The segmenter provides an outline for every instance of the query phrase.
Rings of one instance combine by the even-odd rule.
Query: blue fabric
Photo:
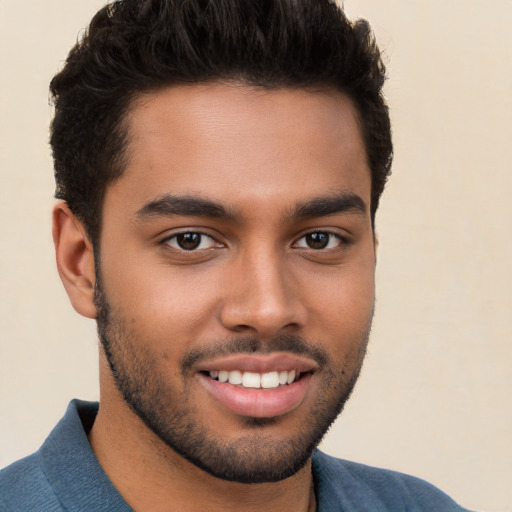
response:
[[[117,491],[104,472],[90,447],[84,427],[88,430],[94,421],[99,404],[73,400],[69,405],[65,415],[48,437],[38,452],[11,465],[0,472],[0,512],[55,512],[59,511],[86,512],[108,511],[127,512],[132,510]]]
[[[317,512],[470,512],[460,506],[436,487],[418,478],[393,471],[372,467],[331,457],[317,450],[312,457],[314,475],[317,491]]]
[[[11,465],[0,472],[0,512],[55,512],[59,511],[86,512],[97,512],[101,511],[126,512],[132,511],[105,474],[92,451],[86,435],[93,423],[98,409],[98,404],[74,400],[70,404],[64,417],[53,430],[38,452]],[[435,487],[419,479],[391,471],[374,468],[334,458],[317,451],[313,455],[313,471],[317,496],[318,512],[467,512]]]

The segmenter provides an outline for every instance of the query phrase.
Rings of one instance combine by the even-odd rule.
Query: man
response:
[[[139,511],[266,510],[295,511],[372,510],[463,510],[441,491],[412,477],[334,459],[315,449],[351,394],[363,362],[373,314],[375,254],[374,222],[379,199],[390,171],[392,151],[388,111],[381,94],[385,70],[367,22],[349,23],[336,5],[328,0],[223,1],[121,0],[97,13],[83,39],[71,50],[64,68],[51,83],[56,108],[51,134],[59,201],[53,211],[53,232],[59,273],[73,306],[81,315],[96,319],[100,340],[100,405],[73,400],[64,417],[38,452],[1,472],[1,510],[134,510]]]

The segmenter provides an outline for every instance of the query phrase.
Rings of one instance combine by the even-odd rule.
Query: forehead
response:
[[[345,190],[361,195],[369,210],[370,174],[357,113],[350,99],[336,91],[311,92],[300,89],[265,90],[234,83],[217,83],[170,87],[141,95],[134,100],[127,118],[129,131],[127,167],[122,177],[107,190],[107,196],[119,193],[125,196],[127,206],[136,211],[147,201],[166,193],[201,196],[213,200],[243,204],[254,201],[271,206],[274,201],[288,202],[307,199],[313,196]]]

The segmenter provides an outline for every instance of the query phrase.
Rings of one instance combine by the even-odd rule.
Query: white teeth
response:
[[[230,372],[229,373],[229,383],[235,385],[242,384],[243,380],[242,379],[242,373],[239,371],[232,371]]]
[[[220,370],[222,371],[210,371],[209,376],[213,379],[217,379],[221,382],[225,383],[228,382],[234,385],[240,385],[246,388],[259,388],[268,389],[277,388],[284,385],[293,383],[298,375],[298,374],[295,370],[287,371],[273,371],[262,374],[253,372],[243,372],[238,370],[228,371]]]
[[[244,372],[242,380],[242,383],[243,387],[250,388],[260,388],[261,380],[261,375],[258,373],[248,372]]]
[[[277,388],[279,385],[279,375],[277,371],[272,372],[266,373],[261,375],[261,387],[264,388]]]

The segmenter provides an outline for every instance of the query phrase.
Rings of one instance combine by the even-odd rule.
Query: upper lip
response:
[[[275,354],[240,354],[219,358],[215,358],[201,362],[197,366],[197,370],[201,372],[214,371],[233,371],[237,370],[258,373],[267,373],[273,371],[288,371],[295,370],[303,373],[313,371],[318,368],[318,364],[310,358],[303,357],[287,353],[277,353]]]

